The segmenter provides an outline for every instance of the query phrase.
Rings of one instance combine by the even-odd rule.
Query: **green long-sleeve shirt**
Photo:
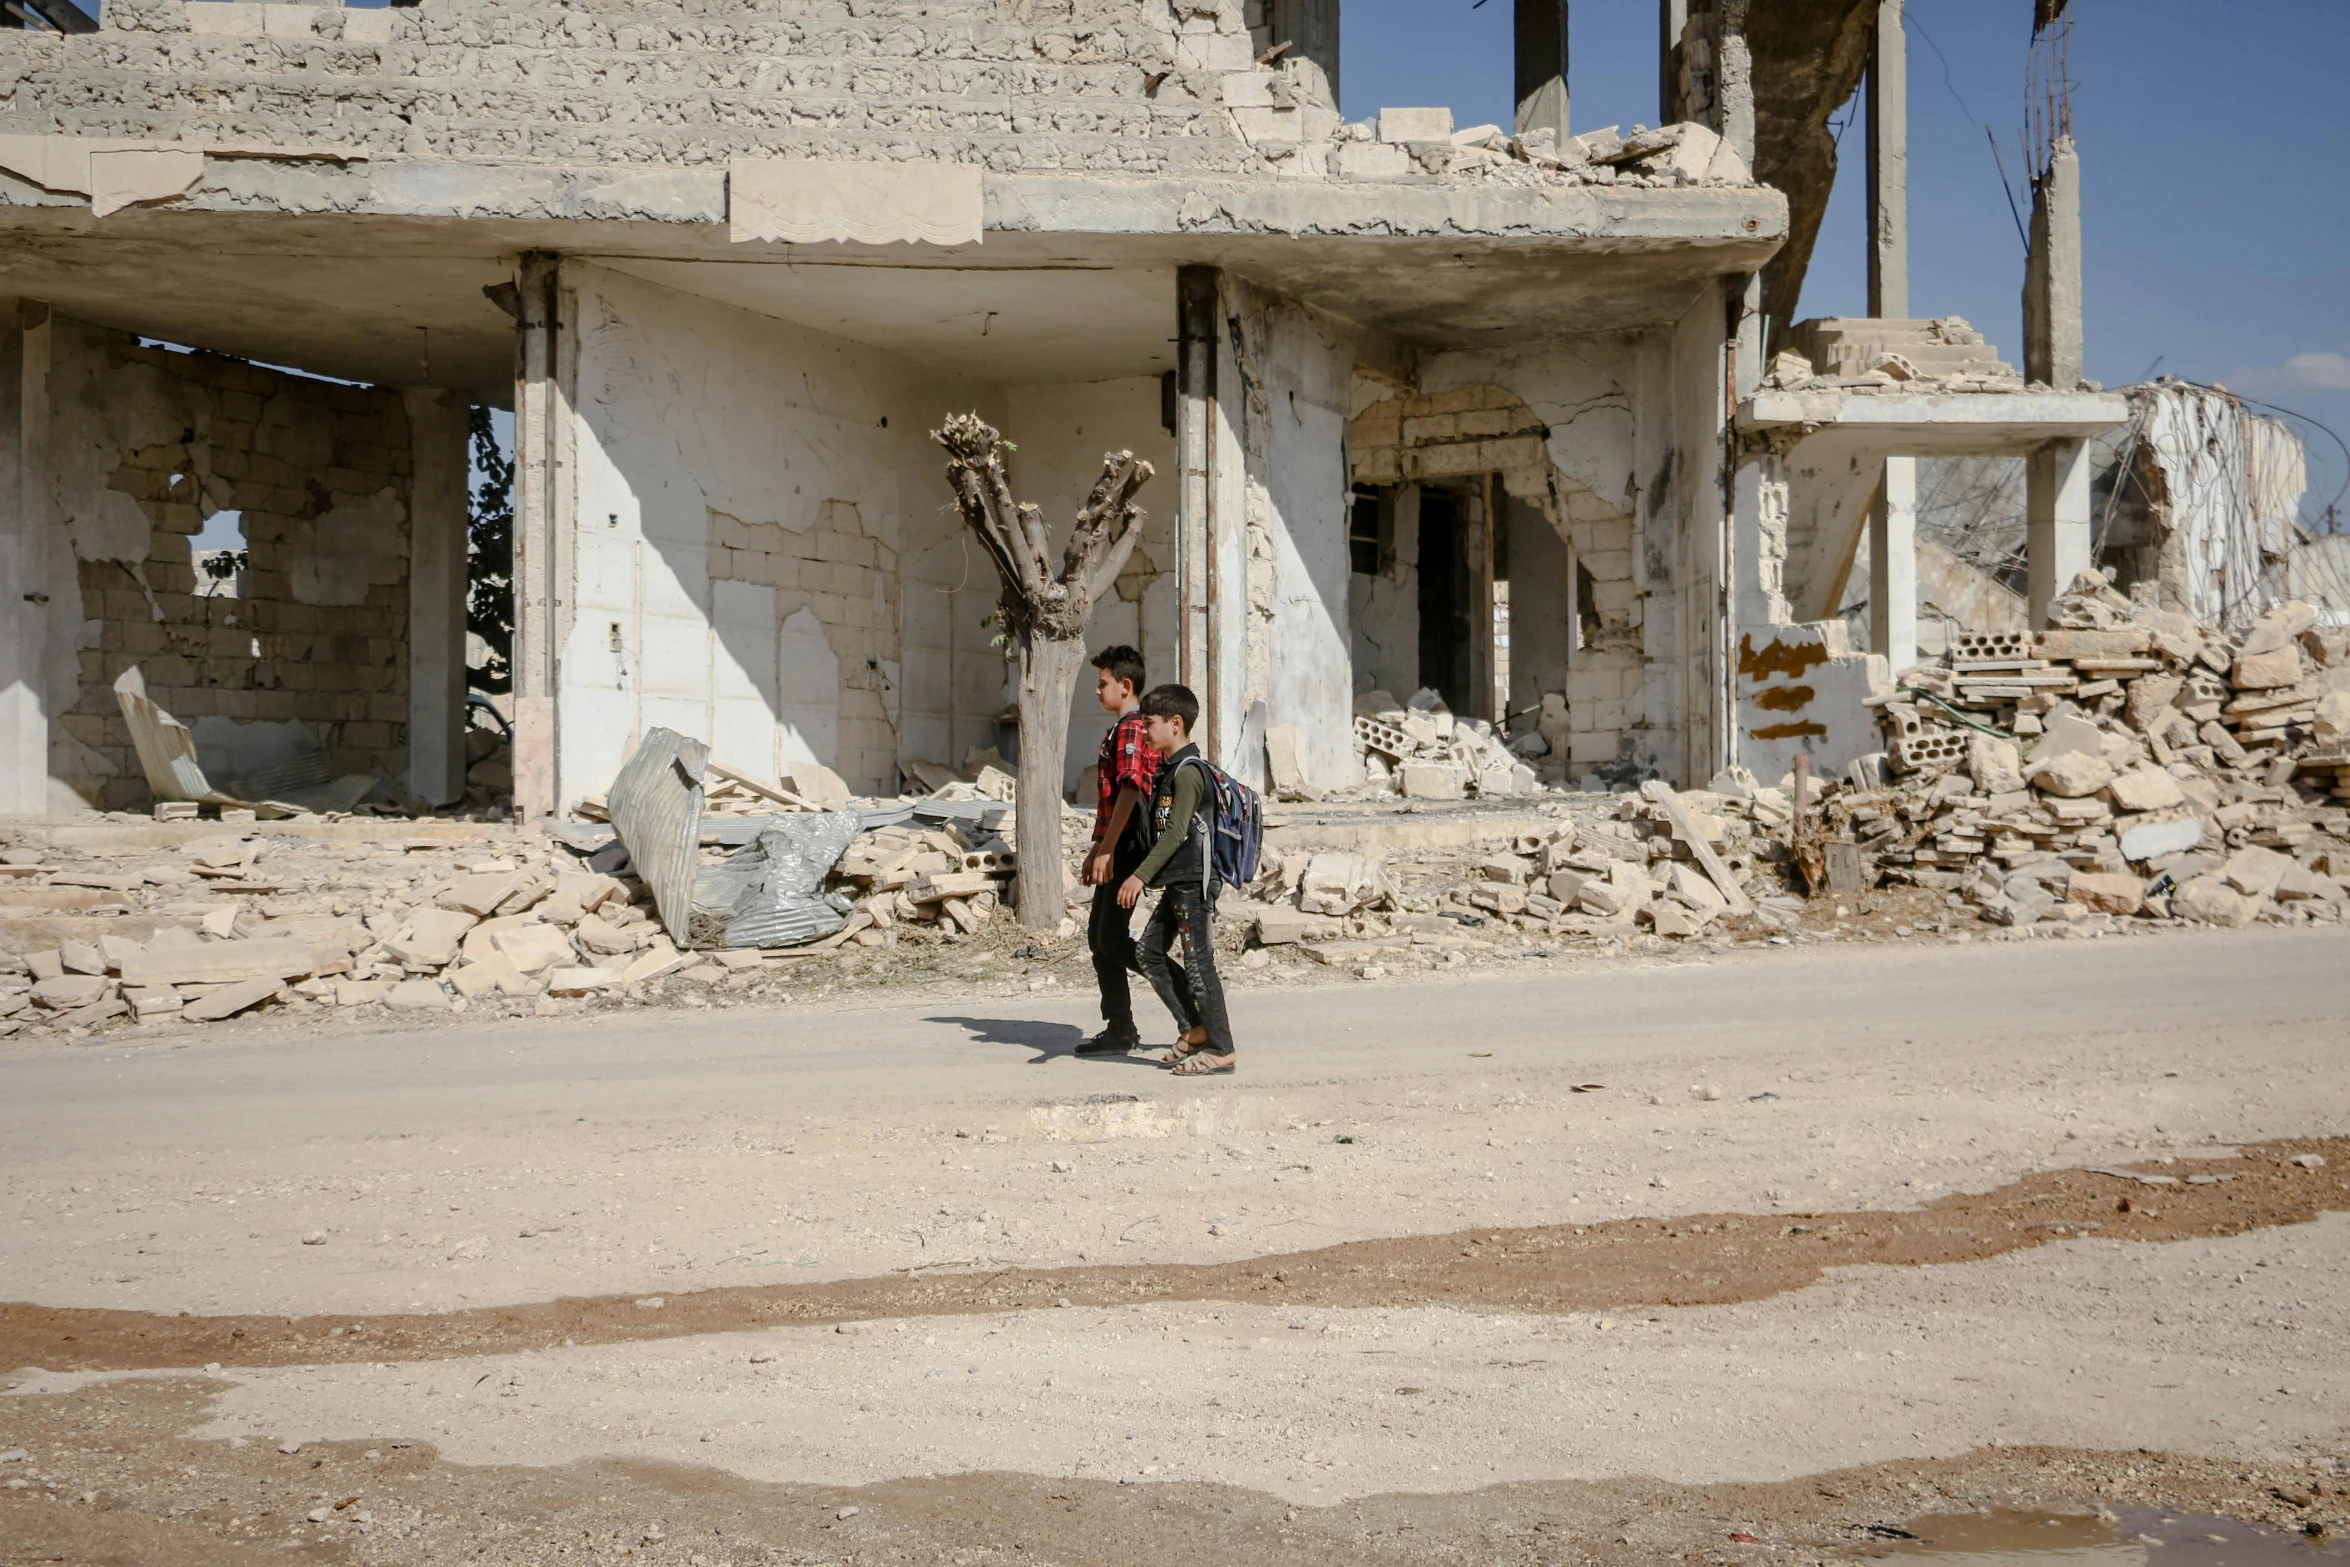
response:
[[[1133,874],[1147,886],[1199,882],[1204,879],[1192,829],[1206,793],[1203,769],[1182,765],[1199,754],[1196,746],[1187,745],[1161,764],[1150,808],[1152,846]],[[1188,848],[1189,852],[1178,861],[1178,851]]]

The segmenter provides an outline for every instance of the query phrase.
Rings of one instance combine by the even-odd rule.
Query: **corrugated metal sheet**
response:
[[[612,826],[627,850],[637,872],[651,891],[664,926],[680,945],[688,944],[689,915],[693,904],[708,748],[705,743],[658,726],[647,733],[608,791],[607,806]]]
[[[826,876],[862,828],[859,812],[846,811],[774,818],[755,841],[720,864],[702,869],[696,878],[690,927],[693,945],[769,948],[802,944],[840,930],[853,906],[843,893],[821,891]]]

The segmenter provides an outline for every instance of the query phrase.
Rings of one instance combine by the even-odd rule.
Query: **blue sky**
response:
[[[2152,367],[2302,411],[2350,439],[2350,115],[2339,76],[2350,53],[2350,0],[2076,0],[2074,128],[2083,163],[2088,373],[2111,386],[2140,378]],[[2017,363],[2023,248],[1983,131],[1989,124],[2015,177],[2031,0],[1910,0],[1912,307],[1917,315],[1963,315]],[[1360,120],[1383,106],[1449,104],[1459,125],[1511,121],[1510,0],[1345,0],[1341,84],[1347,116]],[[1658,120],[1654,0],[1577,0],[1572,12],[1572,115],[1577,130]],[[1865,313],[1863,126],[1855,123],[1798,315]],[[2346,478],[2346,459],[2328,436],[2306,428],[2314,503],[2330,499]]]

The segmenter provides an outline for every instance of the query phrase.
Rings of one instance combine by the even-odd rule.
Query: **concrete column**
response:
[[[1715,75],[1715,129],[1752,168],[1757,159],[1757,128],[1753,78],[1752,55],[1744,35],[1751,0],[1716,0]]]
[[[1659,0],[1659,101],[1658,124],[1680,123],[1690,118],[1685,106],[1685,94],[1682,83],[1683,42],[1688,18],[1688,0]]]
[[[514,723],[513,764],[516,811],[527,821],[551,814],[557,809],[555,562],[558,529],[555,516],[557,490],[556,455],[562,401],[557,379],[559,265],[556,257],[536,253],[524,256],[519,279],[521,313],[517,338],[514,508]]]
[[[1179,350],[1177,376],[1177,440],[1180,481],[1176,518],[1176,566],[1179,613],[1177,642],[1180,681],[1199,695],[1212,690],[1213,513],[1217,487],[1217,386],[1220,279],[1216,267],[1194,265],[1181,268],[1178,275]]]
[[[463,797],[465,772],[466,620],[469,504],[467,403],[453,391],[417,388],[403,392],[412,448],[409,583],[409,791],[429,806],[447,805]]]
[[[1484,475],[1480,488],[1472,498],[1472,514],[1464,519],[1464,558],[1469,577],[1469,676],[1464,717],[1496,720],[1495,693],[1497,680],[1495,630],[1496,611],[1495,562],[1496,509],[1500,491],[1493,475]]]
[[[2028,380],[2072,392],[2085,375],[2079,163],[2070,137],[2060,136],[2054,142],[2049,168],[2035,179],[2030,252],[2024,291],[2025,371]],[[2046,624],[2051,600],[2092,564],[2089,463],[2084,442],[2053,442],[2026,460],[2030,611],[2035,628]]]
[[[1339,101],[1341,0],[1272,0],[1269,10],[1272,43],[1289,42],[1292,46],[1287,58],[1311,60],[1320,67],[1328,81],[1333,102]]]
[[[2033,628],[2046,627],[2051,604],[2092,561],[2091,465],[2086,441],[2053,441],[2027,457],[2027,508],[2028,604]]]
[[[2059,136],[2055,141],[2049,169],[2035,180],[2031,239],[2023,301],[2026,377],[2060,391],[2074,391],[2085,374],[2079,162],[2070,136]]]
[[[1518,134],[1544,128],[1551,129],[1562,142],[1569,135],[1569,0],[1515,0],[1514,41],[1516,116],[1515,127]]]
[[[28,302],[0,296],[0,816],[45,816],[49,810],[48,645],[50,629],[50,534],[48,506],[47,374],[49,329],[43,309]]]
[[[1870,651],[1884,655],[1891,670],[1897,672],[1917,662],[1916,464],[1914,457],[1887,458],[1870,522]]]
[[[1872,227],[1868,261],[1869,312],[1872,317],[1901,319],[1909,316],[1907,199],[1906,194],[1907,93],[1903,0],[1878,0],[1876,30],[1867,77],[1869,134],[1867,176]]]

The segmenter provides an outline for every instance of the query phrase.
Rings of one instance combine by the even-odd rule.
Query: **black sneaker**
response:
[[[1078,1044],[1073,1052],[1080,1056],[1130,1053],[1142,1045],[1137,1031],[1131,1030],[1105,1029],[1104,1031]]]

